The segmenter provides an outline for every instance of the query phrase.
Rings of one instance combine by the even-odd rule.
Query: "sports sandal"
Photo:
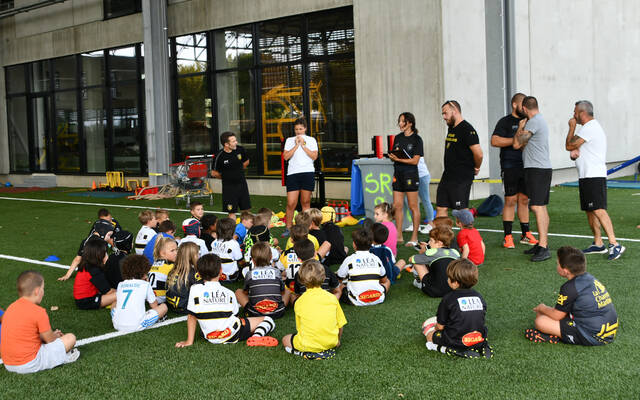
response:
[[[540,331],[536,329],[525,329],[525,337],[530,340],[536,343],[546,342],[554,344],[558,343],[560,339],[558,336],[547,334]]]
[[[253,336],[247,339],[247,346],[273,347],[278,346],[279,343],[277,339],[273,337],[269,336]]]

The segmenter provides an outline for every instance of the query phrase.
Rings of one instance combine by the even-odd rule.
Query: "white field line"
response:
[[[63,201],[40,199],[21,198],[15,197],[0,197],[0,200],[15,200],[22,201],[41,202],[62,204],[79,205],[91,206],[110,207],[123,208],[146,209],[152,209],[156,207],[149,207],[129,205],[111,204],[95,203],[91,203],[68,201]],[[165,210],[170,211],[187,212],[191,211],[187,209],[175,209],[167,208]],[[207,213],[210,213],[226,215],[228,214],[224,212],[214,211],[207,211]]]
[[[549,236],[563,237],[572,238],[582,238],[593,239],[593,236],[583,235],[568,234],[552,233],[548,233]],[[503,230],[491,229],[475,228],[479,231],[498,233],[503,233]],[[623,238],[617,237],[616,240],[630,242],[640,242],[640,239]],[[523,233],[520,231],[515,231],[514,229],[513,233]],[[538,232],[532,232],[533,233],[538,234]],[[453,229],[459,229],[458,227]],[[606,239],[606,236],[603,237]]]
[[[0,254],[0,258],[5,259],[22,262],[28,263],[48,266],[62,269],[66,269],[68,270],[70,266],[68,265],[64,265],[55,263],[36,260],[25,258],[12,256],[8,255]]]

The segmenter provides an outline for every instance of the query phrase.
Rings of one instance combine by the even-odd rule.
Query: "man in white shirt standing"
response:
[[[591,246],[583,250],[583,254],[609,253],[608,260],[616,260],[626,249],[616,241],[612,222],[606,210],[607,206],[607,199],[606,136],[601,126],[594,116],[592,103],[586,100],[582,100],[575,103],[574,116],[568,121],[569,129],[566,140],[566,150],[570,152],[571,159],[575,160],[579,175],[579,188],[581,209],[586,212],[589,224],[594,235],[594,241]],[[604,245],[601,233],[601,226],[604,230],[609,240],[608,250]],[[583,126],[576,135],[575,131],[577,123]]]

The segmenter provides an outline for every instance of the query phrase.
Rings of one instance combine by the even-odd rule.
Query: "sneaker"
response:
[[[273,347],[278,346],[279,341],[275,338],[270,336],[253,336],[247,339],[247,346],[252,346],[252,347],[256,346],[265,347]]]
[[[544,247],[538,246],[538,251],[531,257],[531,261],[534,262],[538,262],[546,260],[550,258],[551,258],[551,256],[550,251],[548,247]]]
[[[520,243],[522,244],[533,245],[531,246],[538,244],[538,241],[529,230],[523,235],[521,236]]]
[[[608,252],[607,248],[604,245],[600,246],[596,246],[594,241],[589,247],[588,247],[582,250],[583,254],[587,255],[590,254],[604,254]]]
[[[411,225],[403,229],[404,232],[413,232],[413,226]]]
[[[533,247],[527,250],[523,251],[524,254],[531,255],[535,254],[540,246],[537,244],[536,243]]]
[[[511,249],[515,248],[515,245],[513,240],[513,236],[511,234],[504,236],[503,246],[504,248]]]
[[[615,260],[619,258],[626,249],[625,247],[619,244],[617,245],[609,245],[609,253],[608,260]]]
[[[285,230],[281,235],[282,238],[288,237],[290,234],[289,230],[287,229],[285,229]]]
[[[544,333],[536,329],[525,329],[525,337],[531,341],[537,343],[546,342],[556,344],[559,342],[560,338],[557,336]]]
[[[332,349],[325,350],[321,352],[304,352],[302,353],[302,357],[309,360],[323,360],[332,358],[336,355],[336,351],[332,347]]]
[[[80,355],[80,351],[76,348],[74,348],[67,352],[66,355],[65,363],[72,363],[76,361],[79,357]]]
[[[422,284],[421,280],[420,282],[417,278],[413,280],[413,286],[421,290],[422,288]]]

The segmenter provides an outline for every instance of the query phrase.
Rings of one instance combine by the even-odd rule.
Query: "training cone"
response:
[[[97,188],[95,180],[93,180],[92,186],[92,190],[96,190]]]

